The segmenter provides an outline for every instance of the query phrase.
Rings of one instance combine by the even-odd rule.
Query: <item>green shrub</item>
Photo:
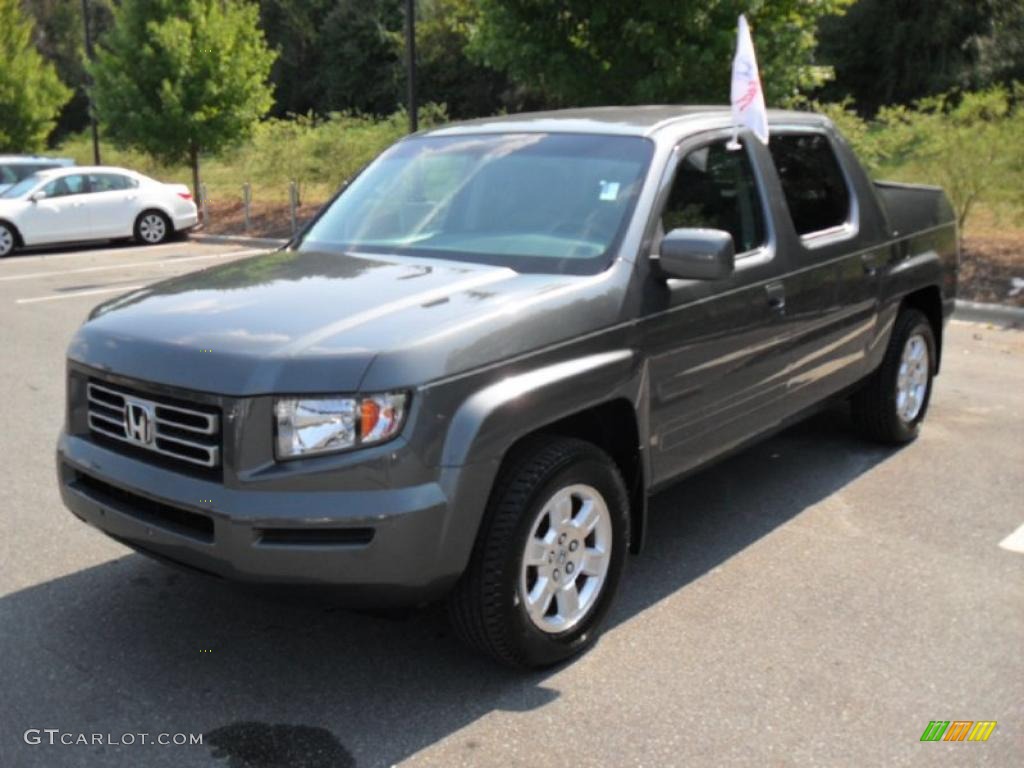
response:
[[[301,197],[310,202],[322,201],[384,149],[407,133],[407,113],[401,111],[382,119],[339,112],[322,119],[307,116],[265,120],[257,125],[251,140],[243,146],[203,160],[204,179],[211,201],[240,200],[242,184],[249,183],[253,186],[253,200],[265,202],[287,202],[290,181],[298,182]],[[190,183],[190,173],[187,167],[162,165],[143,153],[104,146],[102,151],[104,164],[124,166],[167,182]],[[92,164],[92,140],[84,133],[68,139],[57,148],[56,153],[74,158],[81,164]],[[419,110],[419,124],[425,128],[446,121],[444,105],[428,104]]]
[[[944,188],[952,201],[962,229],[979,203],[995,209],[1010,209],[1017,213],[1024,207],[1024,86],[1010,88],[998,87],[978,92],[950,93],[921,100],[910,106],[892,106],[881,109],[873,121],[864,121],[854,113],[850,100],[835,104],[807,104],[831,117],[853,146],[874,177],[907,182],[934,184]]]

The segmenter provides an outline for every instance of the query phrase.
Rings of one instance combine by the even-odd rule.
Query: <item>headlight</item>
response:
[[[354,398],[330,397],[280,399],[275,402],[276,432],[276,455],[279,460],[334,452],[381,443],[393,438],[399,432],[406,411],[407,395],[399,392]]]

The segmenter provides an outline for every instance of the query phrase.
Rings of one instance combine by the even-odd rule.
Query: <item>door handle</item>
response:
[[[784,313],[786,304],[784,284],[780,282],[770,283],[765,285],[767,300],[769,307],[779,313]]]
[[[872,254],[866,254],[861,257],[863,271],[866,276],[870,277],[874,277],[878,275],[880,270],[876,256]]]

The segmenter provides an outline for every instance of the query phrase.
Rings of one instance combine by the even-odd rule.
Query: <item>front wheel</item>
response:
[[[147,245],[154,245],[166,241],[171,234],[173,230],[170,220],[163,213],[156,211],[145,211],[137,218],[134,229],[135,239]]]
[[[625,562],[629,533],[629,500],[622,478],[612,459],[594,445],[574,438],[548,437],[527,441],[508,458],[499,474],[469,566],[449,600],[449,613],[456,631],[471,646],[505,664],[518,667],[545,667],[576,655],[594,642],[619,584]]]
[[[855,420],[869,437],[884,443],[895,444],[907,443],[916,438],[929,405],[936,360],[936,343],[932,327],[926,316],[918,310],[909,309],[901,312],[896,321],[891,338],[882,363],[878,369],[852,399],[852,411]]]
[[[11,255],[14,251],[16,244],[16,238],[13,229],[7,224],[0,222],[0,258]]]

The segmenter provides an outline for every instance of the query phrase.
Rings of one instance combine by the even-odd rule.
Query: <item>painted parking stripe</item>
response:
[[[163,267],[199,260],[218,259],[229,257],[243,257],[268,252],[267,249],[251,249],[247,250],[220,252],[173,259],[130,263],[118,263],[74,269],[39,272],[16,275],[0,276],[0,282],[11,281],[103,271],[120,270],[133,268],[154,266]]]
[[[1024,524],[1021,524],[1015,531],[999,542],[999,547],[1010,551],[1024,554]]]
[[[88,290],[36,297],[17,299],[15,304],[27,304],[64,299],[68,299],[114,292],[127,292],[139,289],[145,286],[141,285],[121,285],[104,288]]]
[[[184,246],[180,241],[155,245],[118,247],[97,249],[87,248],[67,252],[49,253],[27,253],[15,256],[11,259],[11,263],[29,263],[39,261],[57,260],[68,258],[80,258],[90,256],[100,256],[132,253],[137,252],[160,252]],[[46,245],[47,248],[59,248],[61,244]]]

